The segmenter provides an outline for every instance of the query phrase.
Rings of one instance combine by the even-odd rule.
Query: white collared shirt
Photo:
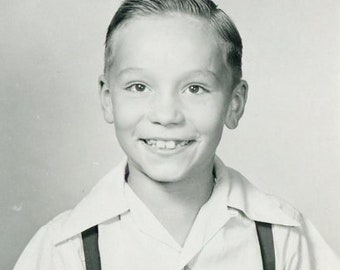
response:
[[[26,248],[15,266],[14,270],[81,270],[85,269],[81,232],[95,225],[99,225],[99,242],[102,270],[136,270],[179,270],[184,269],[201,270],[240,269],[262,270],[262,261],[254,221],[272,223],[276,261],[276,270],[291,270],[295,269],[310,270],[340,269],[340,260],[327,245],[312,225],[293,208],[272,196],[267,195],[259,191],[237,172],[224,166],[217,157],[215,163],[216,183],[210,199],[200,210],[183,247],[178,244],[130,188],[123,178],[126,160],[100,181],[93,189],[73,210],[65,212],[40,229]]]

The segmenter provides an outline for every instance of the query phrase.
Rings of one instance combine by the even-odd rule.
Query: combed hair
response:
[[[199,17],[206,19],[211,25],[213,29],[217,32],[218,36],[226,46],[227,58],[227,62],[233,70],[233,79],[234,83],[239,81],[242,76],[242,40],[238,31],[235,25],[228,15],[218,8],[214,2],[210,0],[125,0],[121,5],[115,14],[110,23],[107,31],[105,43],[105,63],[104,72],[106,72],[112,62],[112,48],[111,43],[114,32],[124,23],[128,20],[136,16],[157,15],[161,15],[167,13],[181,13]]]

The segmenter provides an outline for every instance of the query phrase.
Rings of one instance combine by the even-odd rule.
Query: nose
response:
[[[156,96],[150,100],[148,118],[152,123],[164,126],[177,125],[184,121],[184,115],[182,109],[181,103],[176,96],[170,95],[164,95],[160,94]]]

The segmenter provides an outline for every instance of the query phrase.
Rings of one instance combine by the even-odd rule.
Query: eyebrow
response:
[[[215,80],[220,81],[220,79],[218,75],[213,71],[206,69],[204,70],[192,70],[187,72],[182,76],[183,78],[199,76],[210,77],[211,79],[211,77]],[[144,72],[145,70],[145,69],[137,67],[127,67],[129,68],[125,68],[120,71],[119,70],[118,76],[121,76],[129,73],[138,72]]]
[[[205,70],[195,70],[187,72],[183,77],[191,77],[200,76],[212,78],[217,81],[221,80],[220,79],[218,75],[213,71],[207,69]]]
[[[121,76],[125,74],[125,73],[140,72],[145,70],[143,68],[133,67],[127,67],[129,68],[125,68],[120,71],[119,70],[118,76]]]

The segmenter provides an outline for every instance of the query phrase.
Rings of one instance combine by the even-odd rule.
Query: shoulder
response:
[[[254,221],[259,221],[272,224],[272,227],[277,265],[289,265],[289,269],[336,269],[340,266],[340,262],[339,258],[329,246],[314,226],[302,213],[289,203],[275,195],[268,194],[258,189],[245,178],[242,174],[231,168],[225,167],[224,169],[231,183],[228,196],[230,201],[245,213],[246,216]]]
[[[45,238],[52,242],[53,243],[56,237],[61,234],[62,228],[69,218],[73,210],[74,209],[70,209],[63,212],[59,214],[51,220],[48,223],[41,227],[37,234],[38,235],[39,233],[45,236]]]
[[[304,218],[301,212],[291,204],[278,196],[270,194],[265,193],[265,194],[272,203],[273,204],[280,209],[283,213],[297,222],[301,225],[303,223],[304,219]]]
[[[30,242],[28,246],[37,247],[51,245],[53,245],[54,239],[58,234],[59,236],[62,227],[64,223],[68,218],[71,212],[71,210],[67,210],[67,211],[62,212],[40,228],[35,234]]]
[[[70,212],[71,211],[66,211],[60,214],[38,230],[29,243],[25,248],[18,260],[14,268],[16,270],[29,269],[27,270],[48,269],[52,270],[55,269],[63,269],[62,265],[64,263],[59,251],[61,251],[59,247],[54,244],[54,237],[60,233],[60,229],[63,223],[67,218]]]
[[[102,178],[98,182],[84,198],[72,209],[64,212],[58,215],[37,231],[22,253],[14,269],[16,270],[29,269],[51,269],[64,269],[63,265],[72,265],[71,269],[83,269],[79,262],[79,256],[82,257],[82,250],[81,233],[87,229],[113,218],[126,210],[123,191],[125,167],[126,162],[124,159],[120,164]]]
[[[259,189],[249,181],[239,172],[231,168],[225,166],[222,161],[216,158],[215,165],[215,169],[216,181],[220,183],[226,195],[226,201],[227,205],[240,211],[251,220],[285,226],[300,226],[301,214],[292,206],[275,196],[267,194]]]
[[[329,246],[314,226],[302,213],[289,203],[277,196],[266,193],[260,190],[252,184],[241,174],[237,171],[231,168],[225,167],[225,175],[227,175],[230,182],[230,187],[228,195],[229,201],[239,208],[248,218],[254,221],[259,221],[272,224],[272,228],[273,234],[277,265],[289,265],[289,269],[336,269],[340,266],[340,262],[339,258]]]

